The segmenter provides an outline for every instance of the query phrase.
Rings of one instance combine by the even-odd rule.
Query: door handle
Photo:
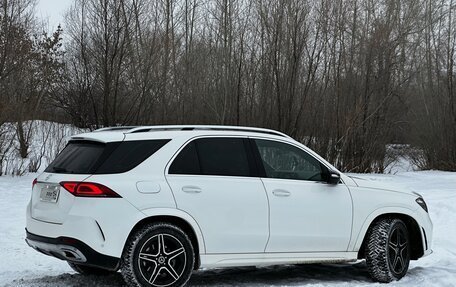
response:
[[[194,194],[201,193],[202,191],[202,189],[196,186],[184,186],[183,188],[182,186],[182,191],[187,193]]]
[[[273,195],[277,196],[278,197],[288,197],[292,194],[289,191],[278,189],[272,191]]]

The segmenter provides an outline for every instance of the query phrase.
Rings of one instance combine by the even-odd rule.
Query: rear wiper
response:
[[[65,168],[61,167],[54,167],[52,168],[54,172],[59,173],[66,173],[69,171]]]

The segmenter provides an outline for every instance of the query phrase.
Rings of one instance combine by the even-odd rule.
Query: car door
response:
[[[346,251],[349,244],[352,224],[352,203],[349,190],[343,183],[335,184],[328,184],[325,180],[328,175],[329,170],[319,161],[300,147],[286,142],[262,139],[253,139],[254,147],[257,152],[259,164],[263,166],[265,176],[262,180],[269,198],[270,208],[270,238],[266,248],[266,252],[331,252]]]
[[[256,176],[256,168],[248,138],[228,137],[206,137],[192,140],[183,147],[169,166],[166,177],[175,197],[177,208],[186,212],[194,218],[202,230],[207,253],[253,253],[264,252],[269,233],[268,216],[268,200],[261,179]]]

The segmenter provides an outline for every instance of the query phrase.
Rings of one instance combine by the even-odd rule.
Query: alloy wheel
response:
[[[409,243],[406,231],[401,225],[397,225],[390,234],[388,246],[388,253],[389,263],[392,271],[396,274],[400,274],[404,272],[404,269],[408,268]]]
[[[161,233],[149,238],[142,246],[139,253],[138,264],[141,274],[146,281],[153,286],[162,287],[167,286],[171,286],[180,278],[186,267],[186,253],[183,244],[175,237],[169,234]]]

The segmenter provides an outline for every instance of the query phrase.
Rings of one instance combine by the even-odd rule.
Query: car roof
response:
[[[241,136],[265,136],[274,138],[293,139],[285,134],[274,130],[261,128],[236,126],[208,125],[157,125],[155,126],[118,126],[99,129],[92,132],[76,135],[71,137],[71,140],[89,140],[103,142],[121,141],[127,139],[150,139],[165,138],[172,139],[177,137],[186,136],[189,138],[202,135],[229,136],[243,135]]]

